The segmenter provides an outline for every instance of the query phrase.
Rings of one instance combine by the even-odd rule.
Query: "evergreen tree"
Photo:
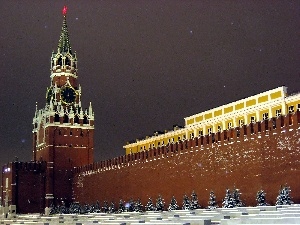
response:
[[[163,211],[164,209],[165,204],[164,200],[163,200],[161,195],[159,195],[156,201],[156,211]]]
[[[145,207],[145,210],[148,211],[155,211],[156,209],[151,198],[149,198],[147,203]]]
[[[85,205],[81,205],[83,206],[80,206],[80,214],[85,214],[86,213],[85,209]]]
[[[62,204],[60,206],[59,205],[57,210],[59,214],[68,214],[68,210],[66,206],[65,205],[64,201],[62,201]]]
[[[191,208],[192,210],[201,208],[200,204],[199,204],[197,195],[194,190],[191,195]]]
[[[258,206],[264,206],[268,205],[266,202],[266,196],[265,198],[266,193],[262,190],[259,190],[257,193],[256,197],[257,205]]]
[[[105,214],[106,213],[109,211],[109,206],[107,201],[104,201],[104,206],[103,204],[102,210]]]
[[[289,205],[293,204],[293,201],[291,200],[290,191],[291,193],[290,187],[284,186],[279,192],[279,193],[276,200],[276,205]]]
[[[121,199],[119,202],[119,207],[118,212],[121,213],[125,211],[126,210],[125,207],[123,200]]]
[[[79,214],[80,212],[80,204],[78,202],[74,202],[73,204],[72,202],[69,208],[69,213],[75,214]]]
[[[183,198],[182,209],[185,210],[190,210],[191,208],[191,203],[187,195],[184,195]]]
[[[240,199],[241,192],[240,194],[239,189],[234,188],[233,193],[232,200],[233,198],[233,203],[234,207],[240,207],[244,206],[244,205]]]
[[[211,191],[210,194],[208,204],[208,208],[210,209],[214,209],[218,207],[216,200],[216,197],[213,191]]]
[[[222,204],[223,208],[233,208],[235,204],[234,203],[231,193],[229,189],[226,189],[226,192],[225,197]]]
[[[143,206],[140,199],[137,199],[137,201],[135,203],[134,211],[137,212],[143,212]]]
[[[90,207],[86,202],[84,205],[84,212],[86,213],[90,213]]]
[[[94,211],[97,213],[101,212],[101,209],[99,201],[97,199],[95,206],[94,207]]]
[[[91,204],[93,205],[90,205],[90,213],[94,213],[95,211],[95,205]]]
[[[109,213],[115,213],[115,207],[113,202],[111,202],[111,204],[109,208]]]
[[[133,212],[134,211],[135,203],[133,199],[130,199],[129,202],[128,210],[129,212]]]
[[[176,200],[174,196],[172,196],[171,201],[168,208],[169,211],[176,210],[180,209],[179,208],[179,207]]]
[[[58,210],[56,206],[54,206],[53,202],[50,207],[50,211],[49,214],[52,215],[59,213],[58,212]]]

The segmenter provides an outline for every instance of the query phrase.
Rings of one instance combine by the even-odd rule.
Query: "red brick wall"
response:
[[[186,194],[190,195],[193,190],[197,193],[202,206],[206,207],[210,190],[215,192],[220,207],[226,188],[239,188],[242,194],[241,199],[248,205],[256,205],[256,192],[261,189],[265,190],[267,200],[270,204],[274,204],[281,185],[287,185],[291,187],[294,202],[300,203],[300,184],[299,180],[300,172],[300,146],[299,113],[285,117],[280,118],[275,121],[276,129],[271,121],[254,124],[252,130],[250,126],[234,129],[223,133],[216,133],[213,141],[212,136],[203,137],[203,143],[201,147],[201,138],[177,144],[168,148],[168,154],[166,147],[149,151],[147,160],[145,152],[121,157],[108,161],[95,163],[78,169],[74,179],[73,188],[75,200],[84,203],[93,203],[99,200],[102,204],[104,200],[117,202],[121,199],[126,200],[140,198],[145,206],[149,196],[155,200],[160,193],[168,205],[173,194],[180,205],[182,201],[182,196]],[[173,153],[170,149],[176,150],[176,145],[179,152]],[[241,130],[238,135],[237,129]]]
[[[10,162],[9,164],[4,166],[3,168],[10,168],[10,172],[4,172],[3,174],[4,192],[5,190],[5,179],[9,177],[9,184],[8,188],[9,198],[9,205],[17,205],[17,213],[29,213],[44,212],[45,198],[45,178],[46,162]],[[2,193],[2,199],[4,204],[5,193]]]

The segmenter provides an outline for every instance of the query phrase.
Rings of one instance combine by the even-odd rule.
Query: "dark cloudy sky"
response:
[[[24,161],[31,160],[32,144],[32,121],[37,101],[39,109],[45,106],[45,90],[50,84],[50,59],[52,50],[56,50],[62,24],[61,9],[65,3],[68,7],[67,21],[72,49],[78,53],[79,82],[83,89],[83,105],[87,107],[91,100],[94,107],[96,123],[95,128],[95,161],[107,159],[124,153],[122,146],[126,141],[151,134],[156,130],[172,129],[173,124],[184,125],[184,117],[286,84],[290,92],[300,91],[300,1],[249,1],[229,1],[172,0],[166,1],[146,0],[98,1],[94,0],[70,1],[49,0],[33,1],[0,0],[0,116],[1,120],[0,143],[1,164],[13,160],[15,155]]]

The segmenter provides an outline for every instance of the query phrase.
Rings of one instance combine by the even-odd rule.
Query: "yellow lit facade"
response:
[[[154,134],[154,136],[148,137],[142,140],[137,140],[133,143],[129,143],[124,146],[127,155],[129,154],[147,150],[163,146],[180,141],[181,140],[191,139],[197,136],[202,136],[241,126],[259,121],[267,120],[271,118],[290,113],[294,113],[295,111],[300,110],[300,93],[294,94],[289,96],[287,93],[287,87],[283,86],[243,99],[215,108],[190,116],[185,118],[185,124],[184,128],[175,127],[173,131],[166,131],[162,134]]]

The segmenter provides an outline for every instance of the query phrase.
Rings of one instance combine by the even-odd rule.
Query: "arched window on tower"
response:
[[[71,65],[71,61],[67,56],[65,59],[65,65],[71,66],[69,65]]]
[[[75,123],[79,124],[79,116],[77,115],[75,115],[74,122]]]
[[[69,123],[69,119],[68,115],[64,115],[64,118],[63,123]]]
[[[62,63],[62,58],[60,56],[57,61],[57,65],[60,65],[61,67]]]
[[[59,116],[60,115],[56,114],[55,113],[54,122],[59,122]]]
[[[83,124],[88,124],[88,120],[87,116],[84,116],[83,120]]]

